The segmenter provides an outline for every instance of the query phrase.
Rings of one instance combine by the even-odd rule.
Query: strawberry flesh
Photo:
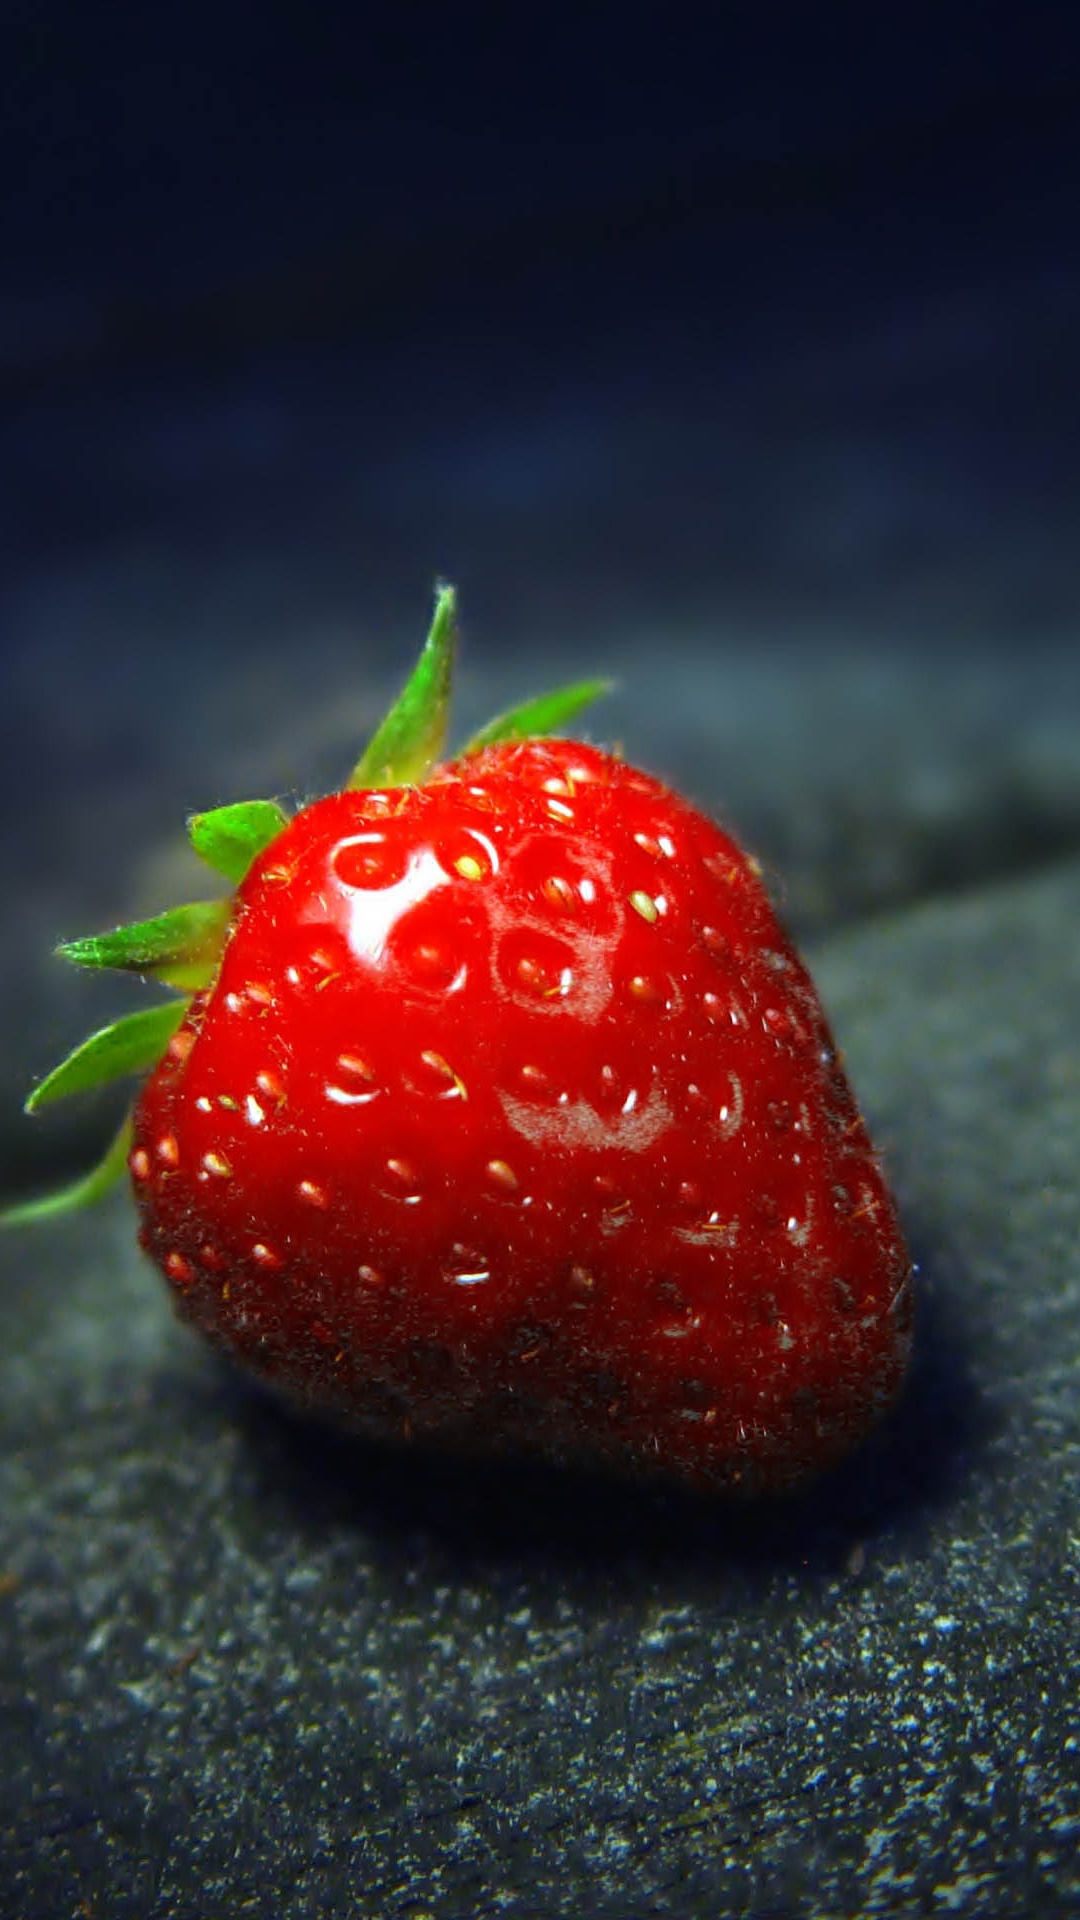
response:
[[[191,1321],[274,1387],[372,1434],[476,1450],[511,1449],[749,1491],[787,1486],[845,1454],[896,1395],[907,1362],[912,1316],[910,1265],[891,1199],[808,975],[773,913],[756,867],[724,832],[654,779],[587,745],[533,740],[498,744],[436,771],[422,786],[340,792],[306,807],[257,857],[239,888],[217,978],[198,996],[138,1100],[130,1162],[144,1242]]]

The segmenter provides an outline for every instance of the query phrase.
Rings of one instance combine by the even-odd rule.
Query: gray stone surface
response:
[[[410,1465],[299,1424],[242,1388],[173,1322],[119,1200],[83,1223],[0,1240],[6,1330],[0,1366],[0,1690],[5,1726],[0,1805],[0,1909],[32,1920],[77,1911],[143,1920],[225,1913],[411,1916],[578,1914],[1066,1914],[1080,1907],[1080,1625],[1080,1048],[1080,867],[1068,863],[1040,877],[923,905],[818,944],[815,969],[892,1174],[922,1270],[917,1360],[910,1390],[891,1423],[851,1466],[794,1503],[744,1513],[542,1473]]]

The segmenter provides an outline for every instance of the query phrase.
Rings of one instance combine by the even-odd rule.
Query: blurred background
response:
[[[184,813],[255,791],[313,793],[338,778],[420,643],[437,574],[459,583],[465,627],[460,728],[567,671],[613,671],[621,689],[593,726],[730,820],[762,855],[791,921],[804,936],[1039,862],[1080,843],[1080,557],[1075,536],[1080,495],[1080,16],[1075,7],[733,0],[704,12],[668,5],[312,7],[9,0],[0,29],[0,782],[8,927],[0,1187],[85,1150],[78,1116],[28,1130],[18,1103],[27,1082],[130,989],[67,978],[44,957],[55,938],[161,904],[192,884],[181,854]]]

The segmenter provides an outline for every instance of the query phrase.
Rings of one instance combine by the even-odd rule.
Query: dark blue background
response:
[[[37,0],[8,9],[0,41],[0,404],[1,553],[9,593],[27,569],[151,544],[185,575],[274,549],[277,590],[380,617],[447,571],[463,577],[480,647],[511,623],[523,593],[540,594],[559,621],[614,623],[635,605],[669,621],[702,606],[797,622],[815,614],[862,622],[867,644],[917,624],[947,637],[961,617],[1006,639],[1071,618],[1076,609],[1077,399],[1078,14],[1071,6],[733,4],[698,13],[679,6],[512,9],[496,6],[94,8]],[[132,645],[107,625],[87,640],[119,673]]]

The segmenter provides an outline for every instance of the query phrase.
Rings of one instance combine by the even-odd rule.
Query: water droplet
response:
[[[163,1264],[167,1276],[177,1285],[186,1286],[194,1279],[194,1270],[191,1264],[183,1254],[172,1249],[165,1256]]]
[[[166,1167],[175,1168],[179,1165],[180,1156],[178,1143],[174,1135],[164,1135],[158,1141],[156,1147],[156,1155]]]
[[[204,1113],[208,1113],[212,1111],[212,1102],[209,1096],[201,1095],[196,1099],[195,1104],[197,1110]]]
[[[264,1110],[254,1096],[249,1094],[245,1101],[245,1116],[249,1125],[254,1126],[259,1126],[263,1124],[265,1117]]]

